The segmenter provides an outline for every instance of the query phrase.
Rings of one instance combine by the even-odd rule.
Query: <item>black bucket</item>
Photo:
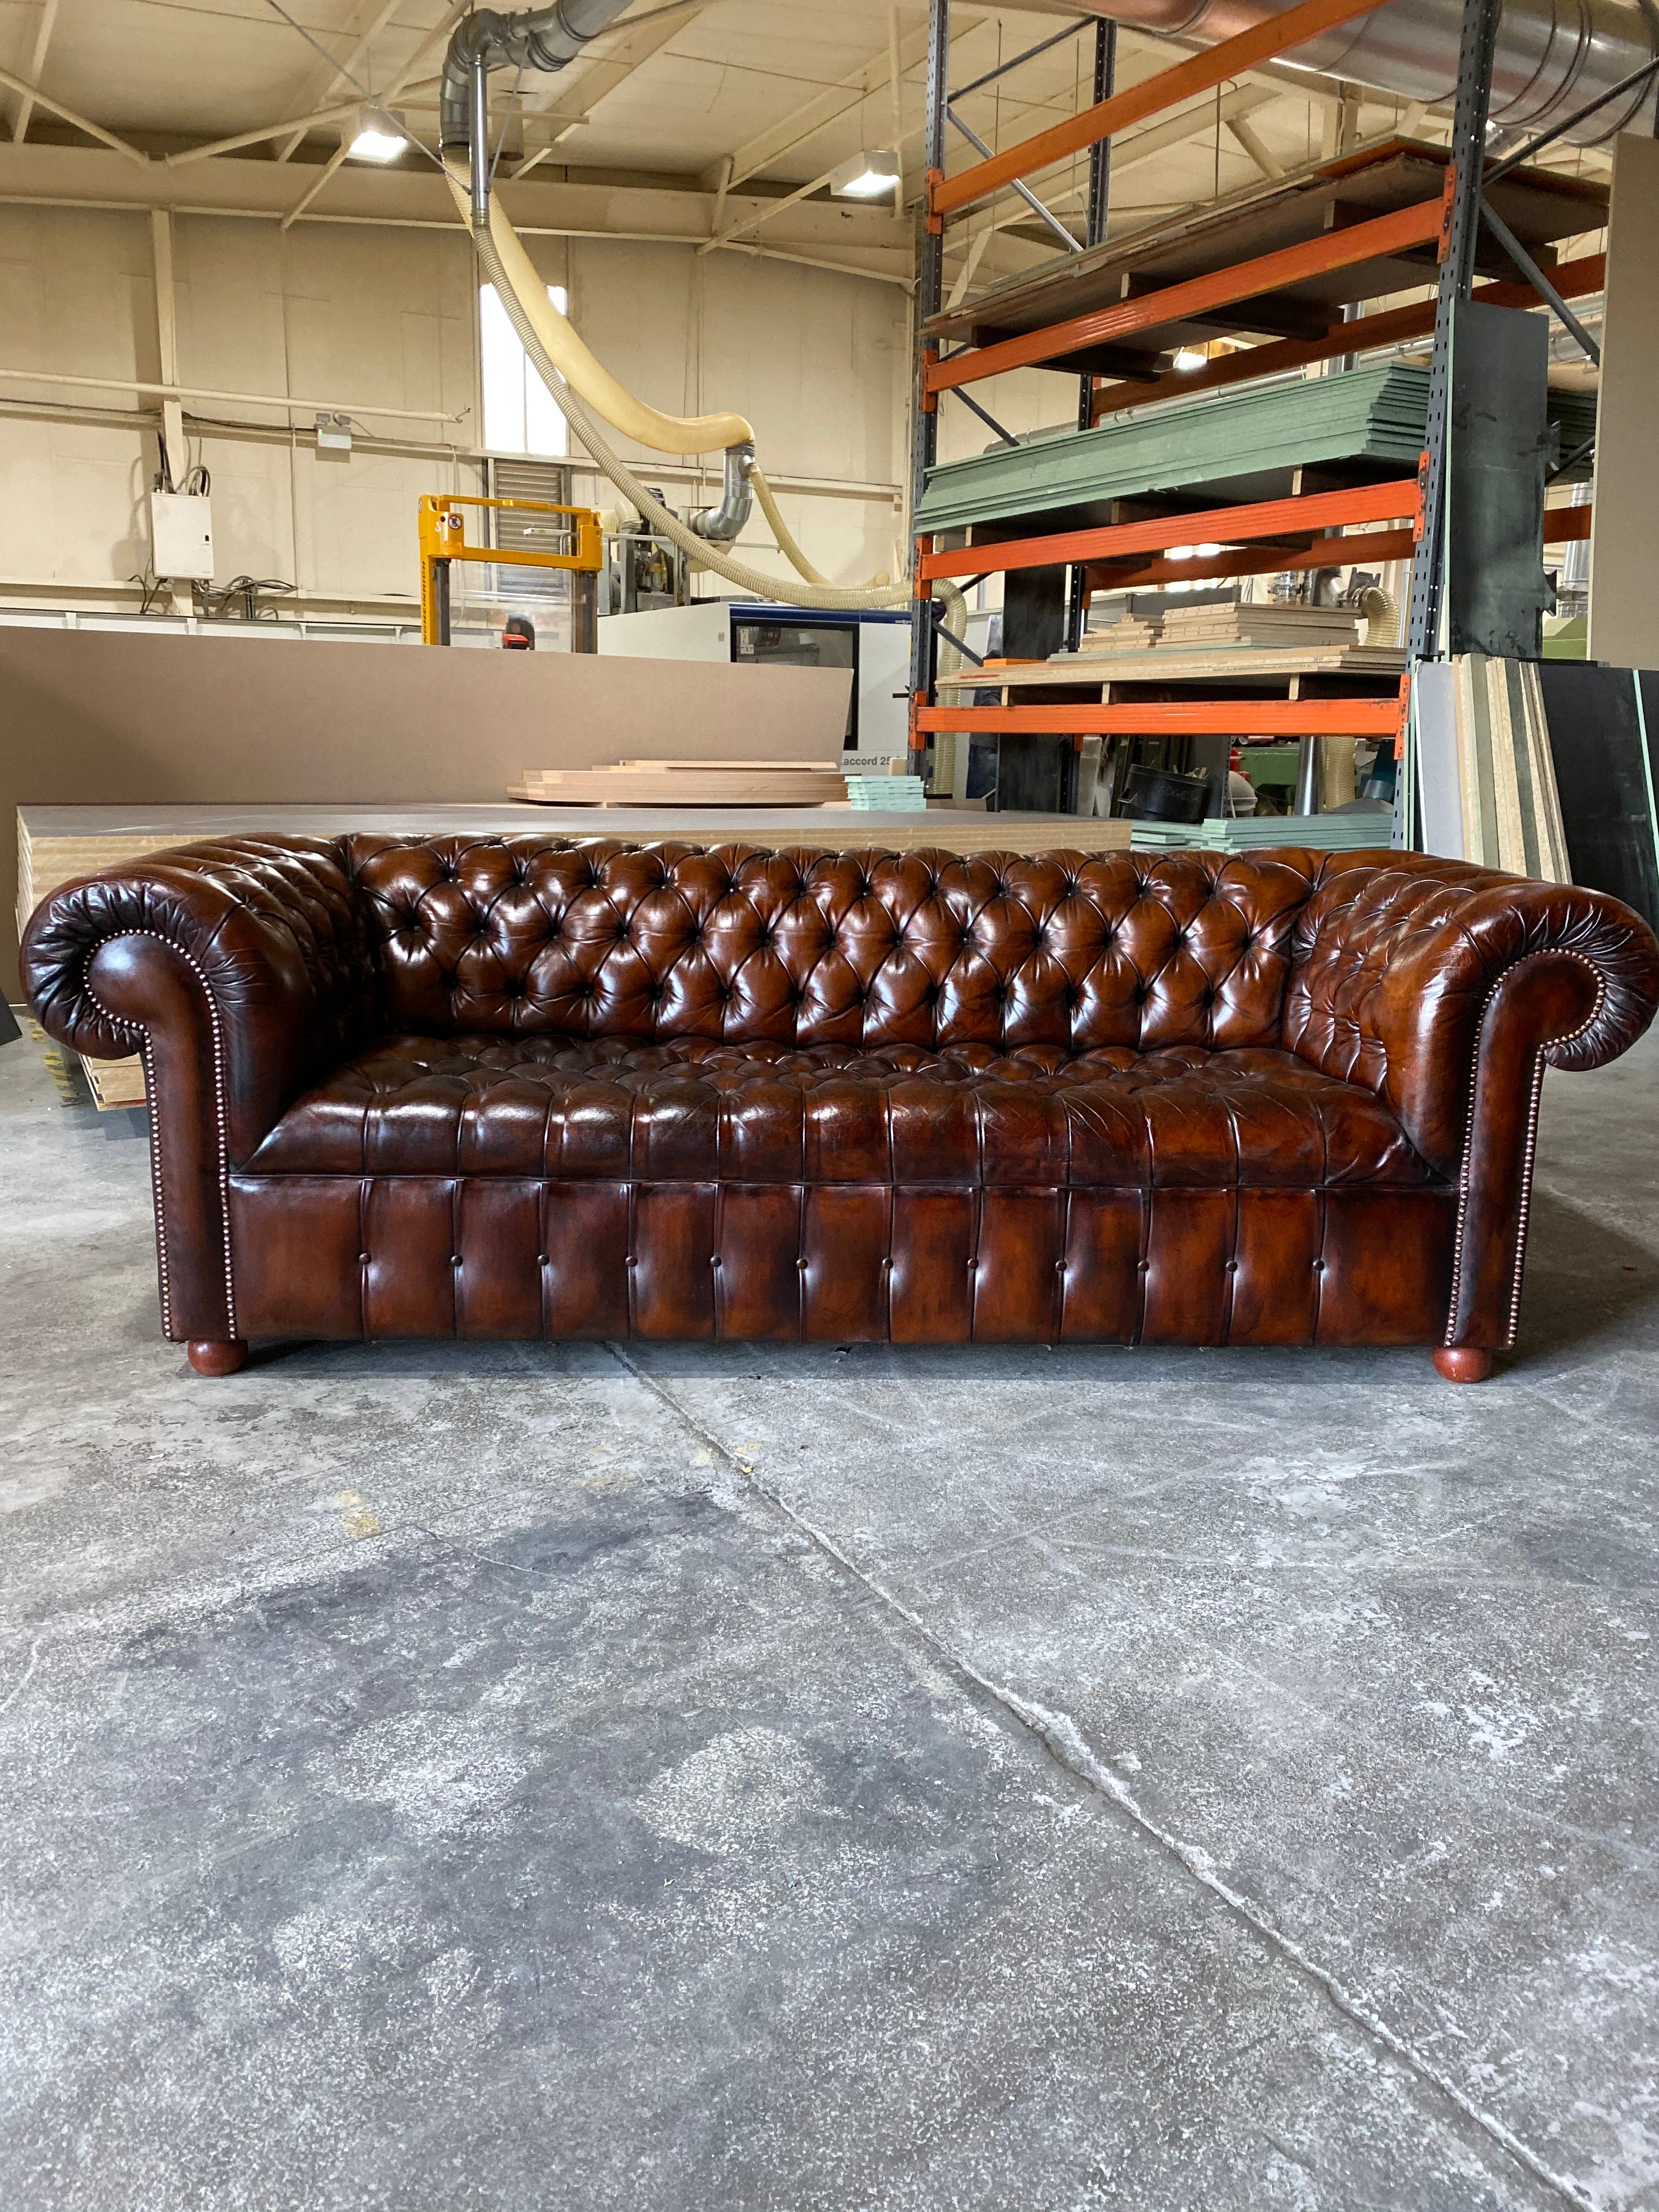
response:
[[[1188,773],[1138,766],[1131,769],[1125,786],[1122,810],[1129,817],[1194,825],[1205,818],[1210,794],[1208,772],[1201,769]]]

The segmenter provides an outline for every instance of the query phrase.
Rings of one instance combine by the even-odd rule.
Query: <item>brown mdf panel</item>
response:
[[[60,804],[501,802],[527,768],[589,768],[624,757],[821,761],[840,756],[851,675],[843,671],[270,639],[73,631],[16,627],[0,630],[0,924],[5,992],[16,994],[12,810],[19,803]]]
[[[1659,441],[1655,435],[1656,361],[1659,361],[1659,142],[1623,132],[1614,141],[1612,201],[1608,224],[1605,316],[1597,416],[1589,641],[1589,659],[1625,667],[1653,667],[1659,659],[1659,537],[1653,522],[1659,507]]]

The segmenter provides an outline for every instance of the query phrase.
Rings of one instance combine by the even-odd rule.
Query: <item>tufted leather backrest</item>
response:
[[[506,839],[344,837],[339,846],[378,939],[389,1024],[423,1033],[485,1032],[944,1047],[954,1044],[1239,1048],[1279,1042],[1295,928],[1322,857],[1297,850],[1243,861],[1212,854],[1016,856],[817,852],[665,842],[642,846],[530,835]]]

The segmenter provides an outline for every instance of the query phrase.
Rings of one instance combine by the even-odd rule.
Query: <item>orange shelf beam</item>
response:
[[[1316,538],[1305,547],[1225,548],[1218,555],[1179,561],[1160,558],[1127,570],[1120,566],[1091,565],[1088,580],[1091,590],[1117,592],[1143,588],[1171,581],[1193,580],[1410,559],[1416,550],[1414,531],[1403,530]],[[1592,507],[1559,507],[1546,510],[1542,537],[1546,545],[1589,538],[1592,534]]]
[[[1412,558],[1415,549],[1415,532],[1404,530],[1316,538],[1302,547],[1227,548],[1216,556],[1179,561],[1161,558],[1129,569],[1091,566],[1088,579],[1090,590],[1112,592],[1139,589],[1169,582],[1235,577]]]
[[[1115,342],[1143,330],[1232,305],[1313,276],[1439,240],[1444,203],[1438,198],[1322,234],[1316,239],[1142,295],[1110,307],[924,364],[923,386],[928,394],[952,389],[1018,368],[1061,358],[1089,347]]]
[[[1237,540],[1287,534],[1318,526],[1372,522],[1417,516],[1419,494],[1416,477],[1375,485],[1162,517],[1142,522],[1103,526],[1036,538],[994,542],[947,551],[922,553],[916,568],[919,580],[1091,562],[1139,553],[1164,556],[1171,542]],[[1182,573],[1194,575],[1203,572],[1196,564],[1182,563]]]
[[[1542,535],[1544,543],[1547,544],[1588,539],[1593,535],[1593,506],[1560,507],[1546,510]]]
[[[1085,703],[1000,707],[921,707],[913,717],[917,732],[989,732],[1056,735],[1191,734],[1286,736],[1340,734],[1395,737],[1401,725],[1401,698],[1310,701],[1242,700],[1115,704]]]
[[[1166,373],[1152,383],[1125,382],[1097,387],[1093,402],[1094,419],[1171,398],[1191,396],[1346,355],[1432,334],[1437,303],[1431,300],[1334,326],[1322,337],[1311,340],[1284,340],[1240,349],[1209,362],[1202,370]],[[1583,296],[1604,289],[1607,257],[1599,253],[1562,264],[1551,272],[1552,281],[1564,300]],[[1541,296],[1522,281],[1502,280],[1477,287],[1473,297],[1485,304],[1522,309],[1542,306]]]
[[[1300,3],[1225,41],[1146,80],[1068,119],[948,178],[935,178],[930,185],[929,214],[937,217],[969,206],[1018,180],[1057,163],[1185,99],[1194,96],[1373,9],[1381,0],[1300,0]]]

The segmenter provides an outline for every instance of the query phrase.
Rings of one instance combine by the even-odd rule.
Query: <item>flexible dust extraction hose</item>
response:
[[[780,517],[769,486],[758,468],[750,468],[757,495],[786,555],[804,576],[800,584],[750,567],[693,530],[661,502],[612,447],[598,417],[631,439],[665,452],[703,453],[753,441],[752,427],[735,414],[681,419],[667,416],[633,398],[598,362],[552,302],[497,199],[491,198],[488,230],[471,228],[468,164],[458,152],[446,155],[446,171],[457,205],[474,239],[484,270],[530,359],[550,386],[592,458],[653,529],[707,568],[757,596],[799,605],[849,611],[906,606],[914,598],[909,583],[842,587],[828,582],[809,564]],[[933,592],[944,604],[947,626],[961,634],[966,604],[957,586],[941,580]],[[946,673],[957,657],[947,643],[941,643],[940,673]]]
[[[770,486],[757,462],[750,460],[748,470],[749,478],[779,548],[802,578],[818,587],[830,586],[830,580],[810,562],[793,537],[781,514]],[[884,574],[869,579],[866,588],[877,589],[886,586],[891,580]]]

